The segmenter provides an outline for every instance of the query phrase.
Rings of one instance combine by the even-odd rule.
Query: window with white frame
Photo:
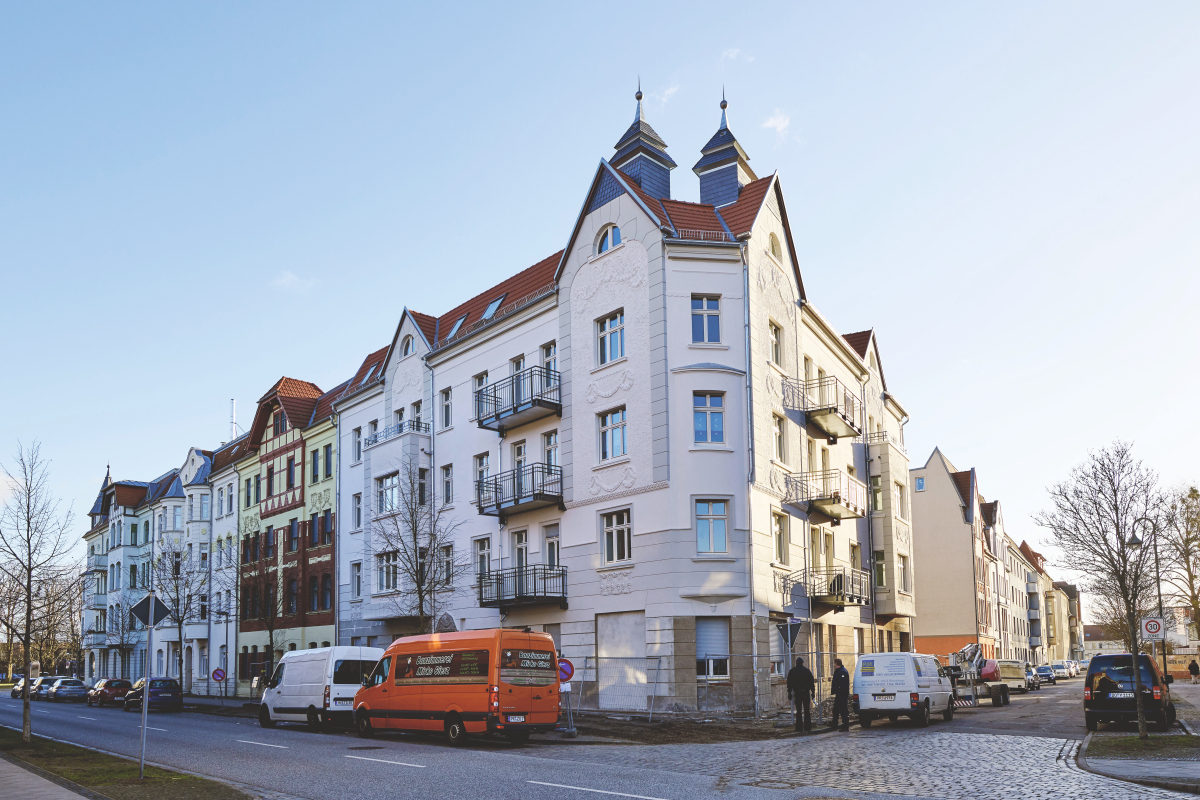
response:
[[[601,254],[621,243],[621,230],[615,225],[610,225],[604,229],[597,241],[596,250],[597,254]]]
[[[548,465],[555,466],[559,465],[558,434],[557,430],[543,434],[544,463]]]
[[[773,415],[774,456],[776,461],[782,463],[786,463],[787,459],[786,434],[786,428],[785,419],[779,415]]]
[[[903,519],[908,518],[905,486],[899,482],[894,482],[893,492],[895,504],[895,513]]]
[[[882,501],[883,493],[881,482],[881,475],[870,476],[871,506],[872,512],[881,512],[883,509]]]
[[[449,587],[453,585],[453,581],[455,569],[453,549],[453,545],[448,545],[440,548],[440,562],[439,566],[441,571],[439,577],[441,582],[444,586]]]
[[[557,353],[556,342],[551,342],[542,346],[542,358],[543,366],[548,370],[557,371]]]
[[[775,561],[780,564],[785,565],[789,563],[790,540],[789,525],[789,519],[787,515],[779,512],[772,512],[772,533]]]
[[[442,429],[446,429],[451,427],[453,423],[452,404],[452,391],[449,387],[440,392],[441,400],[441,408],[442,412],[441,425]]]
[[[697,677],[701,680],[727,680],[729,676],[729,659],[730,621],[728,617],[696,617],[696,628]]]
[[[412,335],[407,335],[402,339],[401,353],[402,357],[407,356],[412,354],[414,349],[414,341]]]
[[[224,489],[219,487],[217,498],[217,512],[218,518],[224,514]]]
[[[623,310],[597,321],[598,341],[598,359],[600,366],[624,357],[625,353],[624,320]]]
[[[399,476],[397,472],[377,480],[377,505],[378,513],[383,514],[390,513],[399,509]]]
[[[727,536],[727,515],[728,503],[724,500],[697,500],[695,504],[697,548],[697,553],[724,553],[728,551]]]
[[[897,581],[899,590],[906,593],[911,593],[908,556],[904,555],[897,555]]]
[[[632,529],[631,522],[631,511],[627,509],[619,511],[602,514],[603,534],[603,555],[605,564],[618,563],[631,560]]]
[[[783,356],[783,350],[782,327],[773,322],[769,322],[770,353],[771,361],[778,366],[782,366]]]
[[[599,415],[600,449],[600,461],[610,460],[627,454],[626,423],[626,409],[622,407]]]
[[[476,573],[479,578],[487,576],[490,572],[491,553],[490,542],[490,537],[486,537],[475,540],[474,546],[475,554]]]
[[[422,401],[415,401],[411,406],[411,417],[414,424],[419,428],[422,422]]]
[[[356,463],[362,461],[362,432],[361,428],[355,428],[352,432],[352,450],[354,462]]]
[[[721,342],[720,331],[720,296],[704,295],[692,295],[691,304],[692,343],[717,343]]]
[[[453,467],[450,463],[441,467],[442,479],[443,505],[449,505],[453,503]]]
[[[392,591],[398,588],[398,553],[393,552],[376,555],[378,591]]]
[[[561,566],[560,536],[558,523],[552,525],[548,525],[543,528],[545,562],[547,566]]]
[[[694,438],[695,443],[724,443],[723,408],[723,393],[697,392],[693,396]]]
[[[475,415],[477,418],[483,416],[488,409],[483,397],[478,393],[488,385],[488,373],[484,372],[474,376],[473,380],[474,390],[474,394],[476,401]]]
[[[490,454],[484,453],[475,456],[475,469],[477,481],[485,481],[489,478],[490,462]]]
[[[352,513],[353,529],[360,530],[363,524],[362,515],[362,493],[357,493],[352,496]]]

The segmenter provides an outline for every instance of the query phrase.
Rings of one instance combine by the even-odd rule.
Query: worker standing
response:
[[[1191,677],[1191,683],[1196,684],[1200,678],[1200,664],[1197,663],[1196,659],[1193,659],[1188,666],[1188,670]]]
[[[811,731],[811,699],[815,689],[815,680],[813,674],[804,664],[803,658],[797,657],[795,666],[788,672],[786,680],[789,700],[795,703],[795,730]]]
[[[834,697],[833,721],[831,727],[837,727],[839,719],[844,720],[841,731],[849,731],[849,710],[850,680],[848,672],[845,668],[841,659],[835,659],[835,668],[832,678],[831,691]]]

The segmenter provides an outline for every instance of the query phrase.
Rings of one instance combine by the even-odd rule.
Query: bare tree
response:
[[[1133,458],[1131,444],[1116,441],[1110,447],[1090,453],[1084,463],[1072,469],[1068,478],[1049,488],[1051,508],[1034,516],[1035,522],[1049,532],[1051,540],[1061,552],[1060,566],[1088,576],[1086,586],[1094,596],[1110,598],[1124,619],[1130,642],[1139,643],[1139,616],[1144,607],[1144,600],[1152,589],[1151,548],[1138,546],[1135,536],[1140,525],[1154,528],[1162,518],[1164,505],[1156,474]],[[1148,738],[1143,700],[1141,671],[1135,657],[1133,666],[1139,733],[1143,740]]]
[[[168,609],[167,621],[175,628],[178,636],[176,659],[181,681],[184,675],[184,628],[186,624],[200,620],[202,604],[206,601],[209,590],[209,579],[207,566],[202,566],[189,547],[178,537],[166,536],[157,545],[150,569],[152,585],[157,596]]]
[[[45,596],[42,587],[64,575],[77,574],[81,566],[68,558],[71,542],[69,535],[73,520],[71,509],[62,510],[49,485],[49,462],[42,458],[37,441],[27,448],[19,444],[12,467],[2,467],[9,495],[0,513],[0,570],[5,576],[8,589],[17,593],[19,600],[13,613],[0,619],[0,624],[20,641],[24,658],[25,676],[29,675],[32,644],[43,613]],[[31,743],[31,713],[27,679],[23,696],[23,743]]]
[[[62,572],[42,582],[37,591],[42,611],[39,621],[35,623],[34,649],[37,657],[47,674],[62,674],[66,669],[68,663],[79,659],[82,646],[80,631],[82,604],[82,580],[78,574]]]
[[[281,630],[287,628],[286,618],[295,614],[297,609],[291,609],[287,604],[292,601],[287,597],[287,581],[289,577],[277,563],[279,542],[271,541],[266,554],[258,561],[244,566],[240,578],[240,589],[242,617],[244,621],[261,624],[267,636],[266,659],[262,667],[264,675],[269,675],[272,670],[276,651],[281,650],[288,643]],[[279,534],[273,529],[268,532],[273,538]]]
[[[378,589],[387,591],[382,600],[390,606],[395,616],[412,618],[419,633],[432,632],[438,619],[461,578],[470,574],[471,566],[469,554],[455,549],[455,540],[461,524],[452,518],[429,484],[427,472],[410,462],[406,462],[393,481],[385,481],[371,523],[371,544],[377,567]]]
[[[1145,642],[1132,641],[1124,609],[1117,597],[1101,594],[1090,598],[1090,604],[1097,624],[1103,628],[1105,641],[1118,641],[1126,651],[1131,653],[1140,648],[1143,652],[1148,649]],[[1150,616],[1155,605],[1152,590],[1152,586],[1148,583],[1139,603],[1138,617]]]
[[[131,675],[130,657],[143,636],[137,620],[130,611],[131,607],[141,599],[141,594],[130,590],[118,590],[114,593],[110,591],[110,600],[115,598],[115,602],[110,602],[106,623],[106,630],[97,632],[104,634],[107,647],[117,651],[121,676],[126,677]]]
[[[1194,486],[1172,492],[1169,499],[1170,505],[1166,521],[1159,532],[1164,576],[1174,599],[1188,611],[1189,621],[1193,623],[1200,619],[1200,489]]]

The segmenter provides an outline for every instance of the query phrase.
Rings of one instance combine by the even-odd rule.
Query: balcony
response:
[[[383,442],[406,433],[416,433],[428,435],[430,431],[429,424],[414,420],[407,420],[398,424],[387,427],[365,437],[363,441],[363,448],[366,449]]]
[[[862,432],[861,414],[862,406],[860,399],[837,378],[826,377],[802,381],[787,378],[783,378],[784,407],[803,411],[808,422],[815,425],[828,435],[830,443],[835,443],[840,436],[859,436]]]
[[[1041,620],[1041,610],[1035,607],[1030,607],[1028,610],[1028,620]]]
[[[906,455],[907,453],[904,443],[896,436],[886,431],[879,431],[866,434],[866,441],[868,445],[886,444],[890,444]]]
[[[834,520],[838,520],[863,517],[866,513],[867,491],[864,484],[841,470],[834,469],[814,472],[794,473],[787,476],[784,502],[793,505],[808,504],[810,514],[814,510]]]
[[[785,577],[782,582],[785,596],[793,598],[802,593],[807,595],[811,600],[837,606],[865,606],[870,604],[870,575],[866,571],[845,567],[815,567],[817,568],[798,570]]]
[[[478,594],[480,607],[506,609],[510,607],[555,604],[564,610],[568,608],[567,595],[567,569],[562,566],[534,565],[490,572],[479,576]]]
[[[85,607],[92,609],[107,609],[108,606],[106,593],[94,593],[85,599]]]
[[[1042,646],[1041,636],[1030,636],[1029,641],[1030,647],[1038,647]]]
[[[560,372],[535,365],[497,382],[483,387],[475,391],[475,414],[480,428],[502,432],[554,414],[562,416]]]
[[[90,572],[97,571],[102,572],[107,570],[108,562],[107,555],[103,553],[99,554],[92,554],[87,556],[85,571]]]
[[[533,463],[500,474],[476,481],[476,500],[480,514],[500,517],[502,522],[509,515],[515,512],[532,510],[553,505],[564,511],[562,467],[540,463]]]
[[[106,646],[108,642],[107,635],[102,632],[89,631],[85,633],[83,643],[84,647],[101,647]]]

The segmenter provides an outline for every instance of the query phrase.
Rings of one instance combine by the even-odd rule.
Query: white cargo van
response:
[[[868,727],[874,719],[888,718],[894,721],[901,716],[909,717],[923,727],[929,724],[931,713],[941,713],[947,722],[954,717],[953,683],[934,656],[903,652],[864,654],[858,657],[854,675],[852,702],[863,727]]]
[[[264,690],[259,711],[259,722],[262,727],[272,727],[279,721],[305,722],[313,729],[338,717],[351,722],[354,697],[366,676],[370,675],[385,651],[379,647],[335,646],[315,649],[290,651],[284,654]]]

